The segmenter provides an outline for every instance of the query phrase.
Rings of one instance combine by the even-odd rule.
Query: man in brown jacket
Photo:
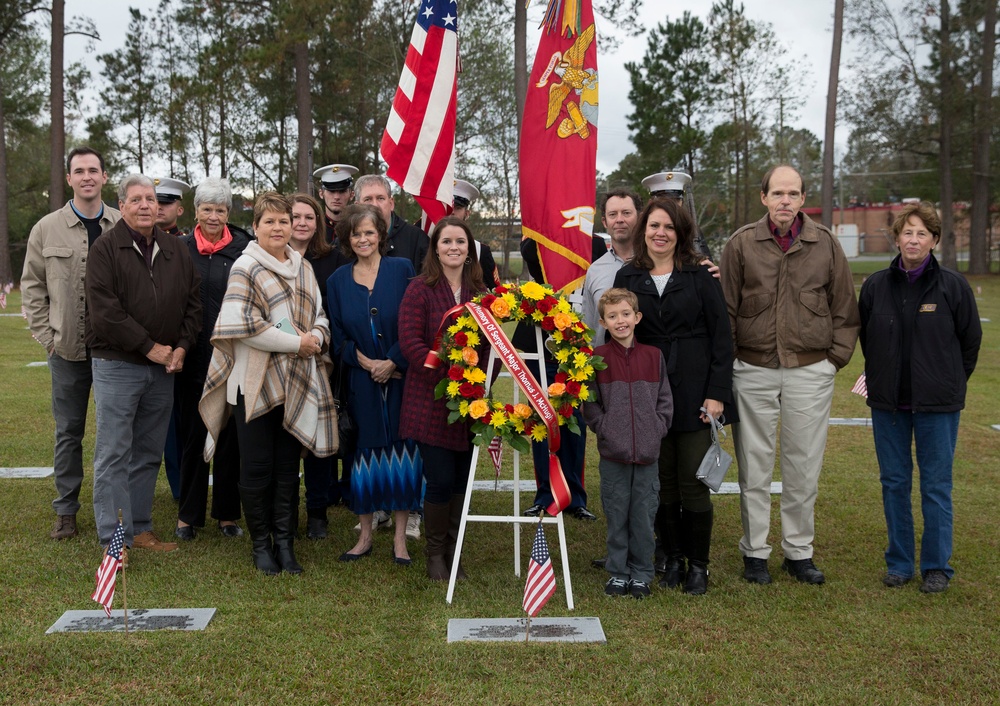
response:
[[[94,512],[100,544],[109,544],[122,509],[126,546],[164,551],[176,549],[177,544],[160,542],[152,531],[152,501],[173,400],[173,375],[183,368],[186,352],[195,342],[201,326],[200,277],[185,246],[155,226],[157,200],[152,179],[135,173],[123,179],[118,192],[123,219],[92,247],[86,278],[87,321],[86,328],[87,343],[91,350],[97,427],[94,461]]]
[[[734,339],[735,352],[733,389],[741,421],[733,426],[741,492],[741,510],[744,533],[739,545],[744,558],[744,578],[751,583],[771,583],[767,562],[771,549],[767,542],[770,523],[770,486],[773,475],[779,419],[781,427],[781,504],[783,568],[800,582],[822,584],[826,578],[813,562],[814,508],[826,440],[835,373],[850,361],[859,333],[860,322],[852,275],[841,246],[828,229],[799,212],[806,198],[802,176],[792,167],[783,165],[772,169],[762,179],[761,200],[769,214],[737,231],[728,241],[722,254],[722,278]]]

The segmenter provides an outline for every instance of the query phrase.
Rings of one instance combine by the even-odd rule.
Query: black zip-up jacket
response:
[[[138,365],[156,365],[145,356],[157,344],[190,350],[196,342],[201,325],[200,278],[189,255],[177,239],[158,228],[153,229],[155,245],[151,268],[136,244],[124,219],[97,240],[89,252],[85,282],[86,302],[86,341],[94,357],[128,362]]]
[[[968,380],[975,368],[981,343],[982,331],[973,291],[962,275],[940,265],[932,254],[926,270],[911,286],[905,272],[899,268],[899,255],[894,259],[888,268],[871,275],[862,286],[859,303],[861,319],[860,342],[864,356],[869,407],[893,412],[902,404],[917,412],[954,412],[964,408]],[[909,400],[900,400],[907,361],[909,368]],[[903,341],[910,341],[905,351]]]
[[[724,404],[726,423],[738,421],[732,391],[733,345],[728,313],[721,286],[709,273],[707,267],[688,265],[675,269],[661,297],[648,271],[627,263],[615,274],[614,287],[626,288],[636,294],[642,318],[635,328],[635,336],[639,342],[659,348],[663,354],[672,390],[674,410],[671,432],[692,432],[709,428],[700,418],[700,409],[706,399],[718,400]]]
[[[186,378],[190,378],[203,383],[212,357],[213,347],[210,341],[226,290],[229,276],[232,266],[253,238],[248,232],[232,224],[226,224],[232,236],[232,241],[221,250],[210,255],[202,255],[198,250],[196,238],[193,234],[181,236],[178,240],[187,250],[201,279],[200,290],[200,299],[202,306],[202,327],[195,346],[187,353],[184,369]]]

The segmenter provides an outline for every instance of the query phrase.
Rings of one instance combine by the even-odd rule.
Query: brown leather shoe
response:
[[[151,531],[146,531],[136,535],[133,539],[132,548],[141,549],[146,549],[154,551],[169,552],[178,549],[178,543],[160,541]]]
[[[53,529],[50,533],[50,537],[56,540],[60,540],[77,536],[78,533],[76,525],[76,515],[58,515]]]

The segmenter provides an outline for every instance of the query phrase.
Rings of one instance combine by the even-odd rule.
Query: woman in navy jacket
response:
[[[683,582],[685,593],[706,593],[713,513],[709,489],[694,476],[712,440],[705,407],[715,420],[725,415],[727,422],[735,421],[732,392],[733,347],[728,315],[720,283],[698,262],[703,257],[694,250],[694,226],[686,211],[672,199],[652,200],[642,212],[633,234],[634,259],[617,272],[613,286],[629,289],[637,295],[642,319],[636,327],[637,341],[657,347],[663,352],[674,401],[674,414],[670,432],[662,441],[659,461],[660,487],[660,506],[657,513],[657,530],[668,561],[660,586],[672,588]]]
[[[899,254],[887,268],[870,276],[862,286],[859,304],[861,323],[860,341],[865,358],[865,373],[888,532],[885,586],[901,587],[915,575],[915,543],[911,503],[913,463],[910,447],[915,440],[920,477],[921,506],[924,523],[920,561],[923,593],[944,592],[954,572],[949,563],[952,551],[952,470],[960,413],[964,406],[968,379],[974,371],[983,334],[971,287],[959,273],[939,265],[932,252],[941,235],[940,219],[931,203],[923,202],[905,207],[892,225]]]

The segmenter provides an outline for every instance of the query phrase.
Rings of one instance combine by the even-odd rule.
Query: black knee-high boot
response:
[[[682,534],[684,546],[684,551],[688,559],[687,577],[683,589],[684,593],[696,595],[701,595],[707,592],[709,572],[708,568],[713,520],[713,509],[709,507],[708,511],[694,512],[685,509],[682,514]]]
[[[267,575],[276,575],[280,573],[280,568],[275,559],[271,536],[272,514],[271,486],[248,486],[240,484],[239,488],[247,530],[252,542],[252,556],[256,568]]]
[[[685,569],[684,554],[682,548],[682,512],[680,503],[661,504],[658,510],[656,519],[663,549],[666,554],[666,569],[659,583],[662,588],[674,588],[685,581]]]
[[[278,478],[275,482],[275,489],[273,509],[274,541],[277,560],[283,571],[292,574],[299,574],[303,572],[302,566],[297,562],[294,552],[294,538],[298,528],[299,479],[297,474],[291,477]]]

